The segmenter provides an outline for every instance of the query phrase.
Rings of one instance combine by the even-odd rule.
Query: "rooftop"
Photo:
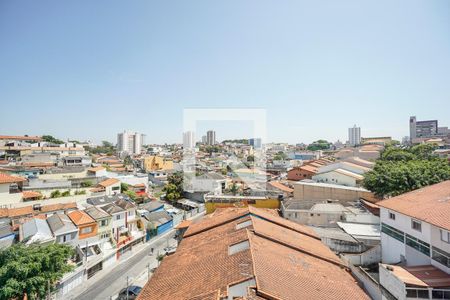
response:
[[[407,215],[414,218],[434,225],[443,229],[450,230],[450,180],[449,180],[406,193],[377,203],[381,207]]]
[[[338,257],[322,243],[313,230],[305,226],[288,221],[276,215],[273,211],[250,207],[248,208],[238,208],[218,209],[198,223],[190,225],[175,254],[166,257],[137,298],[140,300],[163,299],[219,299],[219,297],[236,297],[236,299],[370,299],[345,269]],[[243,284],[242,288],[232,289],[237,284]],[[177,288],[173,289],[174,284]]]
[[[106,180],[99,183],[97,184],[104,187],[106,187],[116,184],[120,182],[118,179],[114,178],[110,178]]]
[[[394,275],[408,286],[421,287],[426,288],[431,287],[435,288],[446,287],[450,287],[450,275],[435,267],[431,265],[413,266],[409,267],[405,267],[394,265],[381,264],[381,266],[390,271]]]
[[[27,180],[21,177],[13,176],[12,176],[8,174],[4,173],[0,173],[0,184],[9,183],[14,183],[23,182]]]
[[[96,222],[86,213],[86,212],[78,210],[74,211],[73,211],[68,214],[69,218],[72,220],[75,225],[79,226],[92,223]]]
[[[72,232],[77,230],[76,226],[73,223],[67,215],[58,213],[47,218],[47,222],[50,228],[55,235],[64,233],[68,232]]]
[[[98,220],[110,217],[110,215],[106,212],[94,206],[92,206],[86,209],[85,210],[86,213],[95,220]]]

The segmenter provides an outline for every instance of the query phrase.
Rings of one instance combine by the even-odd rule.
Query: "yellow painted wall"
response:
[[[209,201],[205,203],[205,207],[207,215],[208,214],[214,212],[216,208],[238,207],[246,207],[249,205],[259,208],[263,208],[276,209],[280,208],[280,201],[277,199],[273,199],[272,198],[268,199],[254,200],[256,202],[253,204],[251,203],[249,204],[244,200],[237,202],[224,203],[222,202],[213,202]]]
[[[147,172],[151,171],[162,170],[168,170],[173,169],[173,161],[171,160],[164,159],[163,157],[157,156],[148,156],[144,158],[144,167]]]

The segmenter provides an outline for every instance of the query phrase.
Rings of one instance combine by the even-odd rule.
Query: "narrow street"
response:
[[[166,236],[152,243],[145,245],[143,249],[138,249],[139,253],[133,255],[125,261],[114,267],[106,270],[96,275],[97,276],[102,276],[97,281],[95,277],[91,279],[90,286],[77,296],[68,299],[80,300],[97,299],[107,300],[112,299],[119,293],[121,289],[126,287],[128,276],[129,284],[133,283],[143,272],[156,267],[157,266],[157,262],[156,258],[158,253],[164,253],[164,247],[176,245],[176,240],[174,239],[175,231],[173,230]],[[151,248],[154,248],[154,253],[150,256]]]
[[[164,247],[177,245],[177,241],[174,238],[175,234],[175,230],[173,229],[156,238],[149,243],[146,243],[129,253],[129,257],[123,258],[124,260],[120,262],[115,266],[101,271],[92,278],[74,289],[69,294],[64,296],[64,299],[79,300],[112,300],[116,298],[121,289],[127,287],[127,276],[129,285],[136,284],[143,287],[146,282],[146,277],[141,275],[145,272],[148,276],[148,270],[157,267],[158,263],[156,259],[158,253],[164,253]],[[201,213],[189,219],[194,220],[202,219],[205,213]],[[153,248],[153,255],[151,255],[151,248]]]

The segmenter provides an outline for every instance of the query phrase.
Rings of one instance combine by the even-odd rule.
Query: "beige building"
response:
[[[173,161],[160,156],[146,156],[144,159],[144,168],[146,172],[154,171],[159,170],[169,170],[173,169]]]
[[[359,200],[361,198],[370,202],[376,202],[378,201],[373,194],[369,191],[363,188],[355,187],[351,187],[339,185],[324,183],[309,182],[305,181],[302,181],[294,183],[294,199],[297,200],[311,201],[326,200],[338,200],[342,203],[349,202],[353,202]]]

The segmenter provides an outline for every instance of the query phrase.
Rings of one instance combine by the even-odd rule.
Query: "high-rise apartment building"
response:
[[[139,154],[141,153],[143,142],[144,144],[144,139],[145,135],[136,132],[128,131],[124,131],[123,133],[119,133],[117,137],[117,148],[118,152],[122,153],[133,154]]]
[[[361,144],[361,131],[360,127],[356,127],[356,125],[354,125],[354,127],[348,129],[349,141],[349,145],[351,146],[355,146]]]
[[[426,138],[436,136],[438,133],[438,121],[436,120],[417,121],[415,116],[411,116],[409,124],[410,128],[410,139],[412,140],[418,138]]]
[[[208,145],[215,145],[216,143],[216,135],[215,131],[211,130],[209,130],[208,132],[207,130],[206,143]]]
[[[248,141],[249,145],[253,146],[254,149],[260,149],[262,146],[262,142],[261,138],[250,138]]]
[[[186,149],[193,149],[195,146],[195,135],[193,131],[188,131],[183,133],[183,148]]]

